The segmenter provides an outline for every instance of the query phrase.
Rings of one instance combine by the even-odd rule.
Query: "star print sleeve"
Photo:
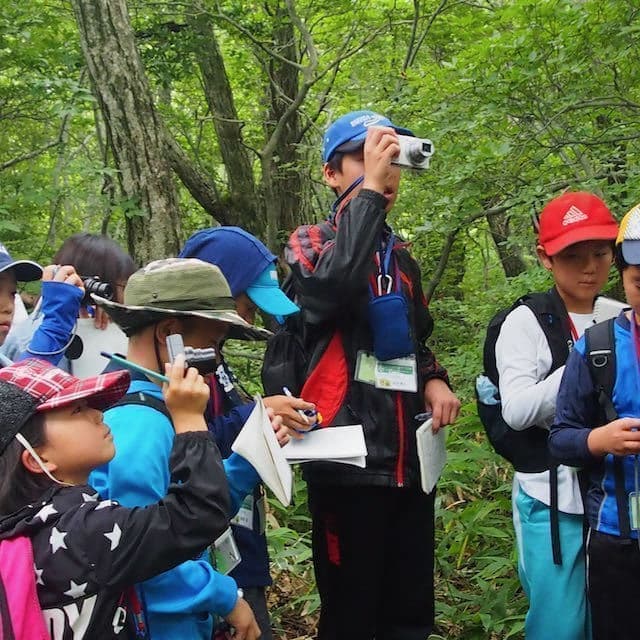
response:
[[[97,502],[80,509],[78,515],[83,521],[75,524],[85,530],[86,555],[90,565],[94,567],[95,581],[102,586],[125,586],[145,580],[168,570],[200,553],[228,528],[229,494],[219,451],[207,432],[192,432],[176,435],[170,461],[171,479],[167,494],[160,502],[143,508],[128,509],[108,500]]]

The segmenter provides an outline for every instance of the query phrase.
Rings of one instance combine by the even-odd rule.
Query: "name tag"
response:
[[[384,361],[377,360],[374,355],[363,351],[359,351],[357,357],[355,377],[357,381],[372,385],[380,389],[417,393],[417,364],[415,355]]]
[[[241,561],[241,556],[230,528],[228,528],[214,543],[210,550],[213,556],[212,561],[213,565],[218,572],[226,575],[232,571]]]

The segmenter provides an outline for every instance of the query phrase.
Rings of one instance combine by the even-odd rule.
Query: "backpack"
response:
[[[33,552],[31,541],[27,536],[20,536],[0,541],[0,640],[50,640],[50,636],[47,630],[37,594]]]
[[[268,339],[261,372],[262,381],[265,395],[281,395],[285,387],[289,389],[293,395],[299,396],[304,384],[308,365],[308,358],[304,343],[304,324],[301,312],[285,317],[281,324],[274,328],[273,335]],[[282,290],[292,299],[292,277],[289,273],[282,286]]]
[[[548,376],[565,363],[573,343],[568,323],[566,322],[567,312],[563,302],[554,286],[549,292],[528,294],[518,299],[511,307],[499,311],[489,322],[483,349],[483,359],[484,373],[476,379],[476,393],[478,414],[491,444],[496,452],[511,463],[516,471],[531,473],[541,472],[551,469],[553,465],[549,455],[547,446],[548,430],[534,426],[521,431],[513,430],[503,419],[499,390],[499,379],[495,356],[495,346],[503,323],[508,314],[520,305],[525,305],[531,309],[547,339],[552,358],[552,364]]]

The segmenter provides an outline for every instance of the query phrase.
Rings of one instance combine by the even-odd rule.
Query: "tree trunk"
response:
[[[178,200],[172,174],[164,147],[164,126],[154,107],[152,96],[135,40],[124,0],[71,0],[80,33],[82,50],[86,60],[95,93],[109,133],[109,139],[119,176],[120,186],[125,203],[129,251],[137,262],[143,263],[177,253],[179,246],[179,217]]]
[[[510,277],[518,275],[526,270],[526,265],[517,247],[513,243],[509,243],[510,234],[509,227],[510,225],[508,215],[505,213],[498,215],[491,215],[486,218],[502,265],[506,276]]]
[[[300,160],[298,149],[301,133],[299,112],[297,110],[286,120],[282,133],[278,138],[271,158],[263,157],[263,180],[262,184],[265,194],[267,221],[267,238],[270,248],[277,253],[288,237],[288,233],[306,218],[305,195],[306,190],[304,176],[299,166]],[[266,124],[266,138],[270,137],[279,121],[284,118],[288,108],[298,94],[299,72],[297,68],[273,57],[269,63],[268,112]],[[273,49],[288,60],[299,61],[299,54],[292,22],[286,7],[278,4],[274,16]],[[280,230],[282,235],[277,237]]]
[[[219,48],[212,21],[200,0],[193,0],[192,5],[193,9],[188,18],[193,30],[195,43],[194,52],[202,74],[205,98],[212,115],[221,155],[226,169],[228,193],[218,206],[224,209],[226,218],[225,223],[242,226],[256,235],[263,235],[266,224],[264,213],[260,210],[250,154],[243,143],[242,124],[238,118],[232,90],[227,75],[223,57]]]

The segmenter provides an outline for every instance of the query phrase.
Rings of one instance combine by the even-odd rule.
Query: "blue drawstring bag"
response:
[[[384,260],[379,261],[380,267],[377,279],[377,297],[371,286],[371,297],[368,307],[368,318],[373,337],[373,351],[377,360],[384,361],[407,356],[414,353],[414,343],[409,320],[409,311],[407,301],[402,292],[398,270],[396,265],[395,292],[391,292],[395,281],[389,273],[391,258],[395,237],[391,233],[385,251]]]

